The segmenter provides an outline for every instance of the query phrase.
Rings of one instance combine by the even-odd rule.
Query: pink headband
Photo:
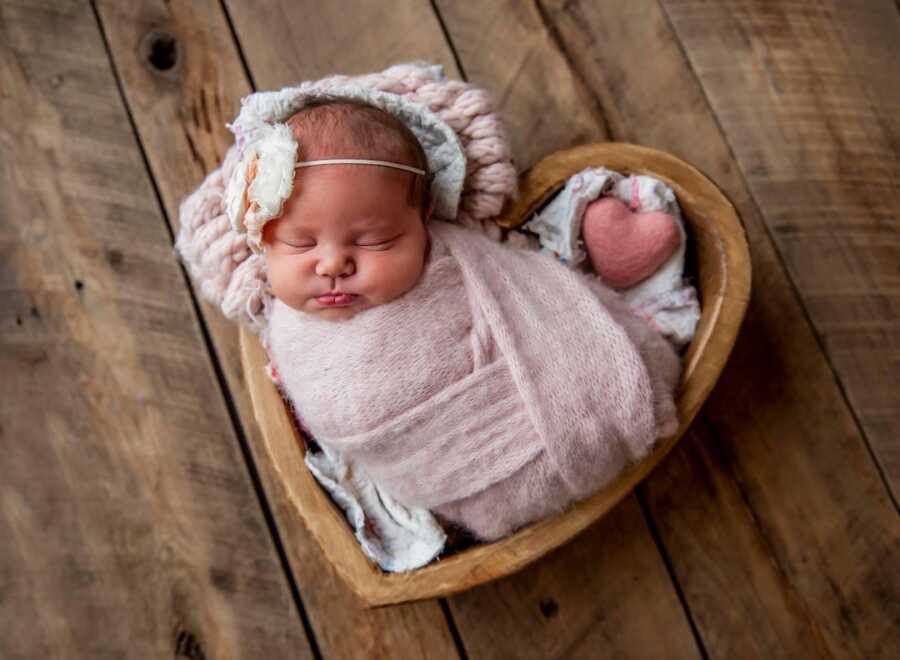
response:
[[[297,168],[331,164],[351,164],[374,165],[402,170],[411,172],[415,174],[424,176],[427,173],[421,169],[397,163],[377,160],[355,159],[325,159],[321,160],[304,161],[296,163],[294,167]]]

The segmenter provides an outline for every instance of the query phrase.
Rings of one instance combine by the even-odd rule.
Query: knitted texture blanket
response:
[[[518,527],[555,512],[603,487],[678,427],[673,396],[681,367],[676,353],[666,340],[627,308],[619,295],[594,278],[568,269],[549,256],[500,244],[474,231],[438,220],[429,222],[432,247],[421,281],[402,297],[335,324],[274,302],[264,337],[287,394],[312,438],[342,453],[401,503],[428,508],[487,542],[508,535]]]

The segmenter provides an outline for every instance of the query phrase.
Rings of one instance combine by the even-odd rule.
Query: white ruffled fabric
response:
[[[284,203],[290,196],[293,188],[294,170],[298,145],[289,127],[285,124],[263,124],[255,133],[257,139],[245,148],[243,156],[235,168],[225,190],[225,200],[226,212],[235,231],[242,234],[247,227],[253,229],[247,233],[248,244],[256,252],[261,251],[261,229],[267,221],[280,216]],[[254,176],[249,176],[251,164],[255,166]]]
[[[409,571],[427,564],[440,554],[445,545],[447,535],[430,512],[422,508],[406,507],[382,490],[362,472],[353,470],[339,454],[322,445],[320,452],[306,451],[305,464],[344,512],[363,551],[385,571],[394,572]]]

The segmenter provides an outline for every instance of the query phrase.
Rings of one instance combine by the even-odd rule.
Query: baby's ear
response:
[[[261,233],[261,238],[260,242],[263,253],[266,253],[273,241],[275,228],[279,218],[273,218],[264,223]]]

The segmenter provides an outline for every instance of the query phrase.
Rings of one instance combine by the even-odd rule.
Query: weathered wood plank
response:
[[[636,498],[630,495],[601,520],[571,542],[519,573],[450,598],[451,609],[469,655],[475,658],[568,658],[635,657],[696,658],[701,656],[664,565],[649,533]]]
[[[437,6],[449,34],[452,45],[468,79],[488,85],[507,127],[517,169],[524,170],[552,152],[580,144],[608,139],[602,115],[588,91],[572,74],[563,56],[553,45],[551,35],[540,27],[540,15],[527,3],[508,1],[485,3],[466,3],[438,0]]]
[[[663,2],[757,204],[849,400],[896,497],[900,491],[900,189],[900,14],[891,0],[768,3],[730,0],[722,3]]]
[[[451,51],[447,47],[439,24],[427,0],[394,0],[388,3],[375,3],[364,0],[344,0],[339,3],[322,3],[309,0],[273,0],[262,5],[246,0],[228,0],[227,5],[253,77],[258,89],[271,89],[335,73],[358,74],[377,71],[396,63],[423,59],[443,65],[448,75],[458,75]]]
[[[695,657],[699,654],[687,620],[635,496],[630,496],[599,524],[568,545],[517,576],[450,599],[451,608],[465,642],[476,657],[496,655],[508,657],[596,657],[600,647],[604,656],[651,657]],[[580,142],[609,140],[597,103],[555,46],[535,5],[511,1],[483,4],[438,1],[437,6],[468,79],[492,89],[508,125],[518,166],[523,169],[545,154]],[[646,634],[649,629],[665,634]]]
[[[0,437],[4,454],[0,525],[3,596],[0,600],[0,657],[9,658],[310,657],[307,641],[245,465],[179,269],[171,254],[171,243],[118,92],[92,9],[88,3],[3,1],[0,6],[0,254],[0,299],[4,308],[0,344]]]
[[[742,334],[723,377],[703,411],[707,426],[697,430],[641,488],[707,650],[712,657],[891,657],[900,653],[898,636],[900,576],[895,560],[900,539],[896,511],[781,262],[754,201],[676,37],[657,3],[649,1],[624,3],[611,13],[587,2],[548,3],[547,20],[561,38],[576,73],[592,91],[616,139],[639,142],[670,151],[702,168],[726,190],[745,220],[754,264],[754,294]]]
[[[240,98],[251,90],[220,3],[210,2],[133,4],[102,1],[99,8],[132,113],[170,219],[176,230],[178,204],[220,160],[233,138],[223,125],[237,114]],[[262,436],[255,422],[241,366],[236,327],[224,319],[219,311],[204,304],[202,311],[268,497],[317,642],[325,657],[398,657],[410,654],[425,658],[458,657],[443,614],[435,602],[371,611],[364,608],[333,572],[315,542],[293,512],[277,474],[266,458]],[[238,32],[254,59],[274,48],[286,64],[273,59],[271,72],[251,58],[254,77],[265,89],[321,74],[317,70],[293,72],[289,62],[309,63],[314,53],[327,52],[330,42],[323,31],[320,44],[311,25],[301,29],[284,21],[305,9],[301,6],[266,3],[253,14],[248,6],[232,5],[231,9]],[[173,55],[171,67],[161,70],[149,62],[154,38],[159,44],[157,53]],[[351,44],[372,24],[370,19],[346,27],[340,38]],[[278,38],[244,36],[247,30],[269,30]],[[409,31],[410,23],[398,22],[398,32]],[[303,55],[295,56],[293,49],[302,42]],[[275,83],[273,75],[285,76]],[[170,62],[165,56],[156,62]]]

